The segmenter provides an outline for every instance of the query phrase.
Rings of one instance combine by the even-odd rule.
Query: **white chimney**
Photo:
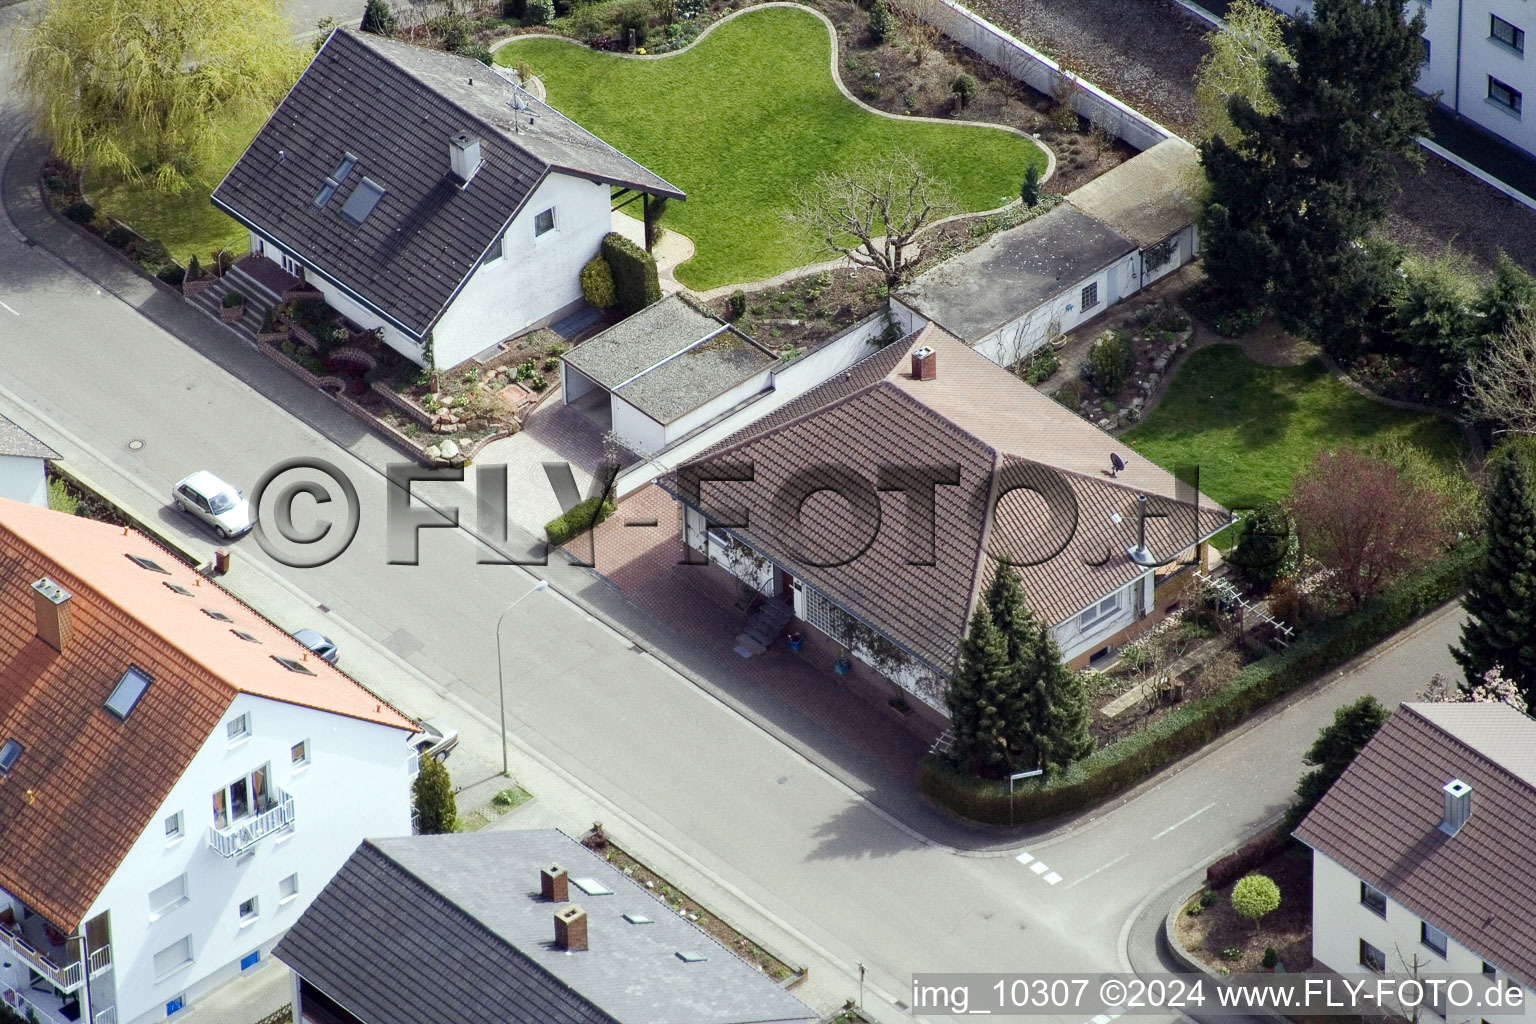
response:
[[[1438,829],[1449,836],[1455,836],[1470,818],[1472,787],[1459,779],[1453,779],[1442,787],[1443,801],[1443,817]]]
[[[466,187],[479,169],[482,163],[480,139],[465,132],[460,132],[449,139],[450,168],[452,175],[462,183],[461,188]]]

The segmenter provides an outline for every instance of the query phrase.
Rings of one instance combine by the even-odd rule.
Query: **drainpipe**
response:
[[[1463,16],[1463,0],[1458,0],[1455,73],[1455,82],[1453,96],[1453,110],[1459,114],[1460,110],[1459,99],[1460,89],[1462,54]]]

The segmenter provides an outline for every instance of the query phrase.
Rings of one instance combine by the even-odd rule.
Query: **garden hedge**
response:
[[[620,234],[611,231],[602,241],[601,252],[611,271],[617,302],[628,314],[632,314],[659,300],[661,296],[657,266],[651,255]]]
[[[939,756],[929,754],[919,763],[918,782],[920,792],[965,818],[992,825],[1038,821],[1085,809],[1129,788],[1204,745],[1263,706],[1331,670],[1460,593],[1483,556],[1483,543],[1468,541],[1439,562],[1353,612],[1319,624],[1282,651],[1247,666],[1223,691],[1172,711],[1143,730],[1105,746],[1058,777],[1016,790],[1011,814],[1006,781],[971,778]]]
[[[548,539],[552,544],[562,545],[604,521],[616,511],[615,503],[598,495],[585,500],[548,522],[545,528]]]

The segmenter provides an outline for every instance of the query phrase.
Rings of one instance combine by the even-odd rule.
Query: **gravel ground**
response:
[[[1205,50],[1206,25],[1169,0],[972,0],[971,6],[1058,61],[1187,138],[1194,128],[1193,77]],[[1536,213],[1427,152],[1423,175],[1404,164],[1399,167],[1400,190],[1384,228],[1386,234],[1413,251],[1433,255],[1451,245],[1469,252],[1485,270],[1491,269],[1500,248],[1536,274]]]

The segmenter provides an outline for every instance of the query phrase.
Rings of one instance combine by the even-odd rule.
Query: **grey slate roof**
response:
[[[1536,894],[1529,885],[1504,885],[1499,878],[1528,878],[1536,869],[1536,721],[1505,705],[1481,703],[1402,704],[1297,829],[1295,836],[1528,987],[1536,987]],[[1442,786],[1455,777],[1471,785],[1471,817],[1454,837],[1438,829],[1443,810]],[[1498,865],[1499,877],[1489,876],[1489,865]]]
[[[4,415],[0,415],[0,455],[50,459],[57,459],[60,455]]]
[[[275,955],[367,1024],[419,1024],[423,1021],[473,1021],[477,1024],[761,1024],[818,1019],[814,1011],[663,904],[639,884],[561,832],[549,828],[365,840],[278,945]],[[590,896],[571,883],[570,898],[587,911],[590,950],[570,954],[554,946],[553,911],[568,904],[546,903],[539,894],[539,871],[552,863],[566,867],[572,879],[594,877],[614,893]],[[653,923],[631,925],[622,915],[638,911]],[[677,952],[701,952],[704,962],[684,963]]]
[[[672,294],[576,347],[563,358],[568,364],[660,423],[668,424],[775,364],[776,355],[716,318],[698,310],[681,296]]]
[[[519,136],[508,104],[517,90],[480,61],[340,28],[334,33],[211,198],[215,205],[336,281],[356,298],[417,338],[430,329],[528,196],[549,173],[560,172],[680,199],[683,193],[541,102],[522,94],[539,118]],[[480,137],[483,164],[465,189],[449,175],[448,139],[461,131]],[[376,209],[357,227],[341,216],[346,203],[366,176],[386,190]],[[316,194],[347,152],[359,160],[324,208],[313,205]]]
[[[1138,245],[1109,226],[1065,203],[1017,227],[1002,231],[973,250],[943,262],[917,278],[898,293],[896,297],[965,342],[971,345],[1073,284],[1115,262],[1119,258],[1138,250]]]

